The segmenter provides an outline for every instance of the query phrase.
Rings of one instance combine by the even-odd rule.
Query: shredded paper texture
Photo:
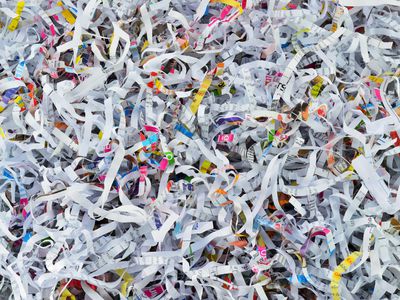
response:
[[[400,299],[400,0],[21,0],[0,0],[0,299],[110,300],[115,299],[239,300],[330,299]]]

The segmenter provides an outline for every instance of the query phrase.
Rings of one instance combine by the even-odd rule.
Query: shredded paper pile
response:
[[[59,299],[63,300],[158,299],[280,300],[287,299],[400,299],[400,0],[126,0],[0,0],[0,299]]]

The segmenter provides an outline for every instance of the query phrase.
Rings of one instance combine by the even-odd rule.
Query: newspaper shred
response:
[[[136,299],[262,299],[400,299],[400,2],[396,0],[260,0],[45,0],[0,0],[0,258],[0,290],[2,299]]]

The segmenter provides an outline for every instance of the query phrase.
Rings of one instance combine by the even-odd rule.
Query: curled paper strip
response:
[[[0,259],[0,290],[5,299],[234,299],[400,299],[400,82],[400,14],[398,0],[269,1],[259,0],[106,0],[18,1],[0,0]]]

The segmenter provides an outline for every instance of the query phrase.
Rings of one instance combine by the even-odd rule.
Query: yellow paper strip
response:
[[[20,1],[17,3],[16,10],[17,17],[13,18],[10,23],[8,27],[8,28],[10,31],[14,31],[18,26],[19,20],[20,20],[20,16],[23,10],[25,3],[24,1]]]
[[[205,94],[210,86],[212,81],[212,76],[210,75],[206,75],[197,93],[196,94],[192,103],[190,106],[190,108],[193,114],[196,114],[197,111],[205,95]]]
[[[76,300],[76,297],[67,289],[65,289],[61,295],[60,298],[60,300]]]
[[[333,272],[330,286],[333,299],[336,300],[340,300],[341,298],[339,292],[339,286],[341,279],[342,274],[349,269],[352,264],[362,255],[362,252],[353,252],[345,259],[341,262],[339,266],[337,266]]]
[[[66,19],[67,22],[72,25],[75,24],[76,19],[75,18],[72,13],[68,10],[66,9],[61,12],[62,16]]]
[[[129,285],[133,280],[134,278],[128,273],[127,273],[125,269],[119,269],[115,270],[118,275],[123,278],[124,282],[121,285],[121,293],[125,298],[127,295],[127,289]]]
[[[211,165],[211,162],[207,160],[205,160],[202,164],[200,170],[201,173],[207,173],[208,169]]]
[[[6,136],[3,129],[0,127],[0,138],[1,136],[4,140],[6,137]]]
[[[62,11],[61,14],[66,20],[67,22],[71,24],[71,25],[75,23],[76,20],[72,13],[67,9],[66,9]],[[57,4],[59,6],[63,6],[63,4],[60,0]]]

